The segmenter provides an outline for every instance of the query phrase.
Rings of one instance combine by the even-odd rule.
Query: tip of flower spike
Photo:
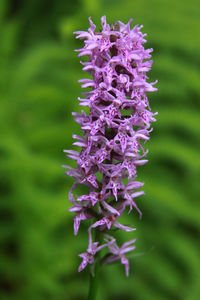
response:
[[[129,24],[131,24],[133,20],[133,18],[130,18],[130,19],[128,23]],[[143,25],[142,24],[142,26],[143,26]]]
[[[111,27],[107,24],[106,20],[106,16],[105,15],[101,17],[101,23],[103,30],[109,30],[110,28]]]
[[[90,27],[90,29],[94,32],[96,28],[96,26],[93,22],[91,18],[91,16],[87,19],[89,19]]]
[[[130,18],[126,26],[127,26],[127,29],[130,30],[130,26],[133,20],[133,18]]]

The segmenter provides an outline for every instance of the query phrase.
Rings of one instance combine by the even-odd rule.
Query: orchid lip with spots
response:
[[[91,89],[83,93],[83,98],[78,98],[80,107],[89,107],[90,114],[73,112],[75,122],[81,125],[83,136],[72,135],[75,140],[73,145],[81,148],[80,152],[73,150],[65,150],[69,158],[75,160],[78,166],[74,169],[69,166],[65,166],[67,175],[74,177],[75,181],[69,192],[69,199],[74,206],[68,210],[75,213],[74,220],[74,234],[78,234],[79,227],[82,221],[91,218],[92,222],[88,229],[88,236],[89,242],[87,250],[79,256],[83,259],[78,270],[82,271],[88,264],[94,265],[97,253],[103,249],[107,249],[107,254],[102,258],[101,262],[110,263],[118,259],[125,267],[126,275],[129,275],[129,262],[125,254],[135,249],[134,238],[119,247],[114,236],[108,235],[110,229],[117,228],[131,233],[135,228],[124,225],[117,221],[120,216],[125,213],[126,206],[129,214],[133,209],[141,216],[142,214],[135,201],[136,197],[143,195],[144,191],[138,191],[144,184],[136,180],[138,167],[148,162],[146,158],[147,152],[144,148],[145,143],[150,139],[151,123],[157,121],[154,117],[157,113],[151,112],[148,100],[147,93],[156,91],[155,82],[150,83],[146,74],[152,67],[151,53],[153,49],[145,49],[143,45],[146,41],[145,36],[141,31],[142,26],[135,25],[131,30],[131,18],[127,24],[118,21],[110,26],[107,22],[105,15],[101,19],[102,31],[96,32],[96,27],[89,16],[90,28],[86,31],[75,31],[76,39],[84,39],[84,48],[74,50],[79,52],[78,57],[89,56],[88,62],[81,62],[84,71],[88,72],[91,78],[79,80],[82,87]],[[86,186],[89,192],[85,195],[75,196],[75,190],[78,184]],[[98,230],[104,239],[94,241],[94,230]]]

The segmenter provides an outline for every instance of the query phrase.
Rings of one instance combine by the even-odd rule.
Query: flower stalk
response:
[[[90,273],[90,280],[89,287],[88,296],[87,300],[95,300],[96,298],[97,293],[98,289],[100,265],[100,252],[98,252],[96,256],[96,260],[93,265],[92,267],[92,271]],[[100,241],[101,239],[101,234],[99,230],[96,230],[95,239],[96,240]]]

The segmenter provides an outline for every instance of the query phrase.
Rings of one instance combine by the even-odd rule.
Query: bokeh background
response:
[[[72,133],[79,133],[80,129],[73,121],[71,111],[79,111],[77,97],[82,95],[77,79],[85,77],[78,59],[73,49],[81,47],[82,43],[76,40],[73,34],[74,30],[87,30],[89,15],[100,29],[100,17],[105,13],[109,23],[119,20],[126,22],[133,16],[133,24],[144,24],[143,32],[148,33],[148,47],[154,47],[153,58],[154,62],[150,77],[151,81],[158,79],[159,92],[149,95],[152,110],[159,112],[149,144],[149,163],[140,169],[139,178],[145,181],[145,195],[136,201],[143,212],[143,220],[135,212],[125,218],[126,223],[133,223],[137,228],[137,232],[121,235],[121,241],[137,237],[137,248],[131,260],[131,273],[128,280],[125,276],[123,267],[119,264],[102,268],[98,300],[165,300],[200,300],[200,245],[199,241],[200,235],[200,158],[199,154],[200,138],[200,33],[200,9],[198,0],[95,0],[0,0],[0,125],[1,129],[0,148],[0,186],[1,190],[0,213],[0,300],[85,300],[88,288],[88,270],[78,274],[77,269],[81,259],[76,256],[85,250],[87,243],[87,230],[82,224],[79,236],[74,237],[73,230],[72,214],[68,212],[68,192],[73,180],[65,176],[61,165],[67,162],[62,150],[72,148]]]

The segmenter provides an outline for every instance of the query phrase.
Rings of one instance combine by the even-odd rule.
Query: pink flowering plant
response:
[[[122,214],[136,210],[141,217],[142,214],[136,203],[136,198],[145,192],[137,190],[143,186],[143,182],[136,181],[138,167],[147,163],[146,155],[148,151],[144,149],[144,144],[150,139],[149,135],[152,130],[150,123],[156,121],[154,117],[156,113],[151,112],[147,96],[147,92],[153,92],[157,90],[153,85],[157,82],[150,83],[146,74],[151,68],[152,64],[151,55],[152,49],[145,49],[143,45],[146,41],[145,36],[140,30],[142,26],[130,27],[132,19],[126,24],[119,21],[111,25],[107,24],[105,15],[101,19],[102,31],[95,32],[96,26],[89,17],[90,26],[88,31],[76,31],[77,39],[84,39],[84,47],[75,51],[79,52],[78,57],[89,56],[88,62],[81,62],[83,69],[91,75],[91,79],[80,79],[83,88],[90,88],[90,90],[83,93],[83,98],[78,98],[82,107],[89,107],[89,115],[84,110],[80,113],[73,113],[75,122],[79,123],[83,132],[83,136],[72,135],[75,140],[73,145],[81,147],[81,151],[69,150],[64,150],[68,157],[76,161],[77,165],[76,169],[65,165],[67,175],[74,177],[75,181],[69,192],[69,199],[73,206],[68,210],[74,213],[74,234],[77,235],[81,221],[92,219],[88,229],[88,247],[85,252],[79,255],[82,260],[78,270],[82,271],[88,264],[93,266],[92,272],[95,277],[95,263],[109,263],[119,260],[124,266],[127,277],[129,273],[129,261],[125,254],[135,249],[134,238],[120,246],[112,235],[114,227],[131,233],[135,228],[121,224],[118,220]],[[75,196],[75,187],[80,184],[88,187],[88,193],[80,196]],[[104,256],[100,258],[99,252],[104,248]]]

